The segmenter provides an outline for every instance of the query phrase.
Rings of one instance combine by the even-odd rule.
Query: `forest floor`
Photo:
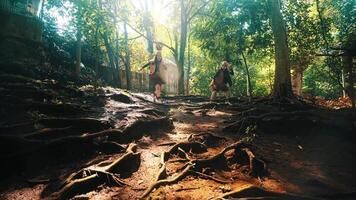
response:
[[[89,85],[78,88],[74,84],[57,82],[52,80],[36,80],[14,75],[1,74],[0,81],[1,96],[0,101],[0,156],[2,169],[0,173],[0,199],[213,199],[235,198],[254,199],[356,199],[356,115],[349,109],[333,110],[314,105],[301,100],[276,100],[265,98],[246,99],[240,98],[232,98],[226,103],[223,99],[212,103],[202,96],[166,97],[163,102],[155,103],[149,94],[132,93],[107,87],[96,88]]]

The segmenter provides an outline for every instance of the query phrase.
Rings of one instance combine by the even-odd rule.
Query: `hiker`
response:
[[[157,44],[156,46],[157,52],[154,58],[141,68],[141,70],[148,66],[149,66],[150,71],[149,76],[150,79],[155,88],[155,90],[153,94],[154,98],[154,101],[161,99],[162,85],[166,83],[165,82],[163,78],[162,71],[161,69],[166,67],[163,61],[161,51],[162,48],[161,45]]]
[[[212,91],[211,98],[209,99],[213,100],[216,98],[217,94],[217,92],[222,91],[225,93],[225,98],[227,99],[229,96],[229,89],[232,85],[232,83],[230,75],[234,75],[234,73],[230,63],[225,59],[222,63],[219,69],[214,76],[212,82],[211,80],[210,86]]]

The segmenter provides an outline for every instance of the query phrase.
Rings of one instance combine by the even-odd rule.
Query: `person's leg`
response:
[[[226,100],[229,98],[229,88],[230,90],[229,85],[225,85],[224,89],[224,93]]]
[[[156,84],[155,87],[155,92],[157,99],[159,99],[161,94],[161,85],[160,84]]]
[[[228,90],[224,92],[225,94],[225,98],[228,99],[229,97],[229,91]]]
[[[214,100],[215,99],[217,95],[217,91],[213,90],[212,89],[212,93],[210,99],[210,100]]]

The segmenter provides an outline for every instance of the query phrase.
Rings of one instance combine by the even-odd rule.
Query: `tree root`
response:
[[[171,120],[169,118],[165,117],[161,117],[161,118],[146,120],[138,120],[126,127],[122,132],[121,136],[117,135],[119,137],[114,139],[117,140],[121,142],[122,143],[127,143],[131,142],[140,138],[144,135],[150,133],[147,131],[160,130],[170,130],[173,128],[173,124]]]
[[[108,121],[93,119],[95,118],[44,118],[46,119],[41,119],[37,121],[37,123],[46,127],[56,128],[60,128],[72,126],[76,131],[78,131],[95,132],[108,129],[113,127]]]
[[[71,135],[75,133],[72,132],[74,132],[71,126],[67,126],[69,127],[57,128],[44,128],[38,131],[37,131],[27,134],[23,136],[25,139],[36,140],[49,140],[58,138]]]
[[[185,151],[190,151],[194,153],[198,153],[205,152],[207,151],[207,147],[203,144],[198,142],[181,142],[176,144],[172,147],[166,152],[164,152],[164,155],[167,157],[164,157],[165,162],[166,161],[168,160],[170,155],[174,154],[178,154],[179,152],[179,148],[184,150]]]
[[[227,163],[227,158],[225,157],[225,153],[233,149],[235,152],[239,152],[243,151],[248,157],[250,161],[251,174],[258,176],[262,176],[262,171],[265,172],[266,168],[265,163],[259,159],[258,160],[250,150],[246,148],[246,144],[240,141],[238,141],[228,146],[223,149],[218,153],[212,156],[205,159],[195,159],[191,158],[186,152],[188,150],[193,146],[198,145],[201,147],[201,143],[179,143],[175,145],[167,151],[162,153],[161,161],[160,165],[161,165],[158,175],[154,183],[149,187],[145,191],[140,198],[146,198],[153,190],[158,188],[164,185],[172,184],[176,183],[184,178],[189,175],[194,175],[198,176],[202,178],[209,179],[222,184],[231,183],[228,181],[222,180],[212,176],[202,173],[203,169],[207,167],[212,167],[221,166],[221,162]],[[167,178],[166,169],[166,162],[171,162],[168,160],[171,154],[175,154],[178,152],[184,153],[183,154],[184,159],[178,161],[187,161],[185,165],[182,167],[182,171],[178,173],[178,174],[171,178]],[[264,167],[261,170],[261,164]]]
[[[219,136],[216,135],[210,132],[202,132],[204,133],[192,134],[190,135],[187,140],[190,142],[199,142],[204,144],[210,147],[213,147],[218,145],[220,141],[227,141],[227,138]]]
[[[191,170],[190,173],[194,174],[202,178],[212,180],[218,183],[225,184],[231,183],[231,181],[222,180],[212,176],[199,172]]]
[[[26,132],[31,132],[36,130],[34,126],[34,122],[24,122],[26,123],[21,123],[8,125],[0,126],[0,131],[1,135],[13,135],[24,134],[24,130],[28,131]]]
[[[165,158],[165,154],[164,152],[161,156],[160,167],[160,169],[157,176],[155,180],[158,181],[167,177],[168,175],[167,176],[166,165]]]
[[[23,161],[30,157],[38,159],[46,158],[45,163],[39,162],[33,163],[36,168],[48,164],[54,164],[58,162],[64,162],[78,158],[84,158],[96,152],[113,153],[122,152],[123,148],[120,144],[131,142],[141,137],[145,134],[151,134],[147,130],[155,130],[165,128],[171,128],[172,125],[170,120],[164,117],[145,121],[139,120],[127,127],[123,131],[116,129],[108,129],[103,131],[78,135],[74,135],[78,129],[84,129],[99,130],[112,126],[104,121],[88,118],[71,119],[69,118],[59,118],[41,119],[37,123],[43,126],[55,127],[50,129],[45,129],[35,133],[20,136],[0,135],[0,158],[18,162]],[[14,167],[15,162],[6,162],[4,167],[14,172],[21,169],[18,167]],[[61,135],[63,130],[63,135],[67,135],[67,130],[69,136],[56,138]],[[72,126],[78,126],[77,130]],[[68,125],[73,127],[68,129]],[[146,130],[145,133],[141,130]],[[31,168],[32,165],[26,168]]]
[[[119,179],[117,174],[118,172],[122,178],[122,173],[127,170],[132,170],[132,168],[137,171],[140,160],[140,153],[137,153],[137,146],[134,144],[130,144],[127,149],[125,154],[110,164],[106,166],[101,169],[91,169],[89,168],[80,170],[80,171],[73,174],[66,179],[60,186],[58,191],[53,193],[49,198],[52,199],[67,199],[79,194],[85,193],[93,190],[100,185],[105,183],[109,185],[119,185],[117,186],[128,185]]]
[[[166,179],[155,181],[154,185],[153,183],[149,188],[148,187],[142,195],[141,197],[142,199],[147,197],[153,190],[158,188],[164,185],[166,185],[176,183],[186,177],[189,173],[192,168],[192,165],[187,165],[184,170],[174,177],[170,179]]]
[[[162,117],[166,114],[165,113],[157,109],[151,108],[146,108],[148,109],[144,109],[139,112],[150,115],[157,117]]]
[[[107,96],[116,101],[117,101],[128,104],[134,103],[133,99],[128,95],[121,92],[119,93],[113,94],[109,96]]]
[[[247,148],[243,148],[242,151],[246,153],[249,159],[250,175],[254,177],[262,177],[266,175],[267,173],[267,167],[266,163],[262,160],[256,157],[251,150]]]
[[[224,133],[225,132],[232,132],[237,131],[238,134],[244,132],[248,126],[252,125],[256,125],[259,126],[269,121],[276,121],[276,124],[280,124],[281,121],[290,120],[308,120],[312,122],[313,124],[316,119],[320,120],[319,119],[321,118],[316,115],[308,111],[295,111],[293,112],[277,112],[267,113],[256,116],[247,116],[231,124],[230,124],[223,128]]]

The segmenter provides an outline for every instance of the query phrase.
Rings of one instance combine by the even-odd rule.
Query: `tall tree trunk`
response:
[[[246,89],[247,95],[249,98],[252,94],[252,88],[249,70],[247,63],[247,61],[243,51],[241,51],[241,54],[244,62],[246,73],[247,87]]]
[[[184,66],[185,52],[187,37],[187,30],[188,22],[185,5],[183,0],[181,0],[181,18],[180,45],[179,51],[178,66],[179,70],[178,89],[180,95],[184,94]]]
[[[41,5],[40,15],[40,19],[42,20],[44,16],[44,11],[45,5],[44,7],[45,1],[46,0],[42,0]]]
[[[327,38],[327,26],[324,22],[322,15],[322,11],[323,12],[320,6],[320,1],[318,0],[316,0],[316,7],[318,14],[318,16],[321,28],[321,31],[322,35],[321,33],[324,43],[324,44],[327,50],[329,50],[329,44]]]
[[[82,36],[79,26],[78,28],[76,38],[77,38],[76,51],[76,58],[75,73],[78,78],[80,76],[81,54],[81,40]]]
[[[296,69],[292,74],[292,89],[295,95],[301,96],[302,94],[303,78],[303,70],[301,69]],[[303,69],[305,69],[304,67]]]
[[[143,22],[144,28],[146,32],[147,42],[147,51],[151,54],[153,54],[154,49],[153,48],[153,35],[152,30],[153,26],[152,22],[151,17],[148,6],[148,0],[145,0],[145,2],[144,9],[145,9]]]
[[[125,68],[127,84],[127,89],[130,90],[131,88],[131,77],[130,60],[130,51],[128,45],[128,38],[127,25],[125,21],[124,24],[124,29],[125,45]]]
[[[293,95],[291,84],[290,66],[289,49],[287,42],[285,23],[282,16],[281,12],[280,1],[278,0],[268,0],[268,3],[270,11],[271,24],[274,37],[275,53],[275,75],[274,82],[273,95],[275,98],[288,97],[292,97]]]
[[[100,53],[99,44],[99,40],[98,36],[99,28],[98,21],[97,23],[95,33],[95,64],[96,80],[96,84],[98,83],[99,73],[99,51]]]
[[[345,98],[347,93],[345,88],[346,88],[345,74],[345,70],[343,69],[345,69],[344,67],[341,71],[341,78],[342,84],[341,82],[342,86],[343,90],[342,88],[343,97]]]
[[[187,62],[187,73],[186,77],[187,75],[186,84],[186,95],[189,95],[189,83],[191,67],[191,46],[190,39],[191,35],[189,32],[188,41],[188,50],[187,48],[188,53],[187,58],[188,56],[187,60],[188,64]]]
[[[122,82],[121,79],[120,62],[119,55],[119,34],[118,21],[116,16],[114,15],[113,14],[113,18],[115,25],[115,52],[112,52],[112,53],[114,56],[115,60],[115,64],[116,68],[114,70],[114,79],[117,83],[120,88],[122,87],[121,82]],[[114,10],[115,14],[118,13],[118,1],[113,1]]]
[[[114,86],[121,88],[121,82],[119,74],[117,72],[117,67],[115,65],[115,56],[112,47],[110,45],[108,37],[106,32],[104,32],[103,37],[105,45],[107,52],[108,55],[110,68],[113,76],[113,82]]]
[[[178,38],[178,34],[176,31],[174,34],[174,42],[175,48],[174,46],[175,52],[173,54],[176,64],[177,63],[179,62],[178,53],[178,47],[179,43]]]
[[[348,81],[347,79],[348,84],[347,89],[348,96],[350,97],[352,105],[352,108],[355,108],[355,93],[354,88],[353,65],[352,55],[349,54],[351,53],[346,53],[346,55],[342,58],[345,66],[346,72],[348,76]]]
[[[153,55],[154,51],[153,43],[154,39],[153,34],[152,28],[153,30],[153,24],[149,10],[148,4],[148,0],[145,0],[144,5],[145,12],[144,10],[144,12],[143,25],[146,32],[147,44],[147,51],[151,54],[149,55]],[[153,92],[155,89],[151,79],[149,79],[148,82],[149,88],[149,92]]]
[[[115,36],[115,40],[116,40],[115,44],[115,48],[111,47],[113,46],[109,43],[108,47],[110,48],[111,54],[114,61],[114,64],[112,69],[113,79],[116,86],[120,88],[122,87],[121,83],[120,68],[119,53],[118,35],[118,33],[116,30]]]
[[[104,42],[108,57],[109,61],[110,68],[114,86],[117,87],[121,88],[121,80],[119,72],[119,66],[116,66],[115,58],[115,54],[113,49],[110,44],[108,35],[107,31],[104,31],[103,36]],[[102,2],[103,1],[99,0],[98,3],[100,9],[102,9]],[[105,23],[102,19],[101,22],[102,23],[104,24],[105,27]],[[116,5],[114,5],[115,7],[116,10]],[[115,17],[114,20],[116,20]]]

